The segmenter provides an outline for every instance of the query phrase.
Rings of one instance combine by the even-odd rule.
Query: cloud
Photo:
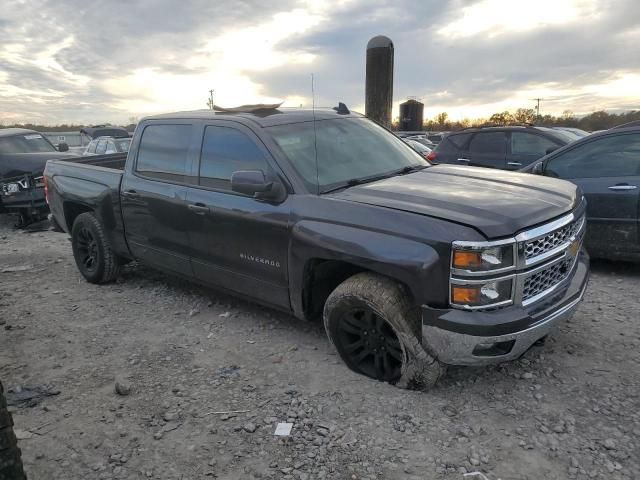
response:
[[[532,98],[543,97],[542,112],[558,113],[567,108],[582,114],[599,108],[620,109],[640,108],[640,99],[634,88],[640,78],[640,59],[635,52],[640,35],[640,5],[632,0],[507,1],[503,0],[452,1],[370,0],[327,1],[319,0],[242,0],[230,1],[190,0],[179,3],[168,0],[89,2],[77,0],[9,0],[13,4],[0,10],[0,106],[4,121],[83,122],[125,122],[128,117],[163,111],[204,108],[210,87],[216,89],[216,102],[225,105],[284,99],[287,106],[311,105],[310,73],[314,73],[317,105],[332,106],[343,100],[355,110],[364,104],[365,43],[373,36],[382,33],[393,39],[395,47],[394,104],[414,95],[425,103],[427,117],[446,110],[453,118],[482,116],[498,110],[532,107]]]

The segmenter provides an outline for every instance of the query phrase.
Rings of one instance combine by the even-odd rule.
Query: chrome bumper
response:
[[[435,317],[436,321],[430,322],[426,320],[427,309],[432,314],[430,318],[434,319],[434,310],[424,307],[422,331],[424,347],[436,358],[445,364],[475,366],[494,364],[514,360],[523,355],[534,343],[548,334],[560,323],[570,318],[577,308],[585,293],[588,279],[588,258],[585,253],[575,272],[570,285],[564,297],[555,305],[545,309],[539,317],[530,317],[521,309],[513,310],[513,317],[524,316],[519,322],[526,321],[527,326],[508,333],[486,336],[480,333],[483,329],[482,321],[471,324],[456,324],[455,319],[464,314],[468,320],[470,315],[478,315],[477,312],[461,312],[442,311]],[[508,308],[499,313],[502,319],[509,319]],[[492,312],[487,312],[481,318],[491,322]],[[459,331],[474,328],[474,334]],[[500,324],[493,324],[491,328],[500,328]],[[439,323],[434,325],[429,323]]]

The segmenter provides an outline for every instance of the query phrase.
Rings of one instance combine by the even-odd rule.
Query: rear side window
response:
[[[90,153],[95,153],[96,149],[97,142],[96,140],[92,140],[87,147],[87,152]]]
[[[163,180],[181,182],[185,179],[188,154],[192,125],[150,125],[145,128],[140,143],[136,166],[136,171],[143,175]]]
[[[213,126],[208,126],[205,130],[202,147],[199,175],[199,184],[203,186],[231,190],[230,180],[233,173],[240,170],[261,170],[266,173],[268,168],[264,153],[248,135],[234,128]]]
[[[506,154],[506,149],[505,132],[483,132],[475,135],[472,139],[469,148],[470,151],[474,153],[497,154]]]
[[[535,155],[540,157],[546,155],[547,149],[558,146],[556,143],[540,135],[522,132],[511,132],[511,153],[515,155]]]
[[[471,133],[467,133],[463,134],[455,134],[446,136],[445,139],[446,139],[450,142],[458,149],[460,149],[464,147],[468,140],[471,135]]]

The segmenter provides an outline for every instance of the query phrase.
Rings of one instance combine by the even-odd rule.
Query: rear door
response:
[[[640,201],[640,132],[599,137],[558,154],[547,161],[544,170],[545,175],[566,179],[580,186],[588,202],[587,210],[588,222],[587,248],[606,255],[640,251],[638,225]]]
[[[136,258],[152,265],[184,275],[193,276],[189,258],[190,250],[187,231],[189,218],[186,200],[186,186],[190,180],[189,174],[194,153],[199,147],[199,141],[195,135],[195,129],[191,122],[175,120],[164,122],[151,122],[143,129],[131,173],[127,172],[124,176],[121,188],[121,204],[126,234],[130,249]]]
[[[287,268],[288,260],[290,203],[289,199],[280,204],[273,204],[231,191],[230,179],[233,172],[241,170],[261,170],[265,173],[282,177],[268,151],[256,135],[248,128],[236,122],[228,121],[210,121],[205,123],[203,132],[199,142],[203,147],[198,161],[194,165],[192,175],[198,179],[198,185],[188,188],[187,199],[190,207],[188,224],[192,251],[192,264],[196,277],[205,282],[250,296],[271,304],[288,307],[289,303]]]
[[[532,163],[536,160],[546,155],[549,148],[559,148],[561,144],[533,131],[511,131],[509,135],[509,149],[507,156],[506,168],[509,170],[518,170]]]
[[[507,139],[506,132],[502,131],[481,131],[474,134],[469,143],[468,150],[465,155],[457,159],[458,163],[473,166],[502,169],[506,168],[506,161]]]

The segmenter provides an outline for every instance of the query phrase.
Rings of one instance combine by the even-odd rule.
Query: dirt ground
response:
[[[40,385],[60,394],[44,398],[37,405],[12,408],[29,479],[289,479],[463,479],[463,473],[480,471],[490,479],[639,479],[640,470],[640,266],[595,261],[588,294],[573,320],[562,326],[542,347],[536,347],[517,362],[489,368],[454,368],[437,388],[427,393],[404,391],[350,372],[331,349],[321,325],[301,322],[291,317],[133,265],[116,284],[97,286],[86,283],[75,269],[67,236],[49,231],[17,232],[0,216],[0,379],[17,394]],[[273,436],[277,422],[293,422],[292,437],[284,439]],[[116,376],[131,392],[125,397],[114,392]]]

